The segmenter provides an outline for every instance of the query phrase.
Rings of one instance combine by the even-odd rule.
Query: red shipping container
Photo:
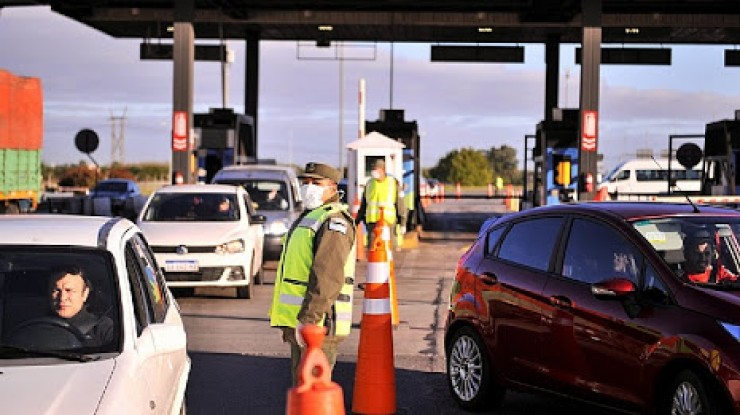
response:
[[[42,148],[43,134],[43,106],[41,82],[39,78],[16,76],[6,71],[0,70],[0,148],[36,150]]]

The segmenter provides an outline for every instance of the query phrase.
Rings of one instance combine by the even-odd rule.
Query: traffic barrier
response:
[[[444,201],[445,195],[445,188],[444,183],[440,183],[440,189],[441,201]]]
[[[456,182],[456,196],[458,200],[461,198],[461,187],[460,182]]]
[[[390,238],[390,229],[386,226],[376,226],[373,231],[373,243],[369,247],[364,299],[353,396],[352,412],[356,414],[396,414],[396,393],[390,291],[390,278],[391,274],[387,242]],[[378,223],[383,223],[383,210],[381,216]]]
[[[493,185],[492,183],[488,183],[487,195],[489,199],[493,197]]]
[[[325,336],[325,328],[314,325],[307,325],[302,328],[301,333],[307,344],[307,348],[299,367],[299,385],[288,390],[285,415],[345,415],[343,391],[339,385],[331,381],[331,368],[325,355],[321,349]]]

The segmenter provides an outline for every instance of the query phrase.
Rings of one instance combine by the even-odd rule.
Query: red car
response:
[[[740,221],[740,211],[687,204],[603,202],[543,207],[504,216],[483,226],[476,241],[458,262],[444,334],[450,392],[461,407],[470,410],[490,409],[501,403],[507,389],[548,392],[629,412],[663,414],[740,414]]]

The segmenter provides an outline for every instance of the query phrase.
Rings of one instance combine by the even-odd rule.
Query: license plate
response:
[[[199,271],[199,266],[198,261],[194,260],[181,260],[177,261],[165,261],[165,272],[195,272]]]

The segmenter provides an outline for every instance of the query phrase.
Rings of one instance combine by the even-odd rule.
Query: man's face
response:
[[[51,289],[51,300],[53,310],[61,317],[67,319],[76,315],[82,308],[89,294],[89,289],[85,285],[83,278],[79,275],[71,274],[66,274],[53,283]]]
[[[685,254],[687,261],[687,271],[690,273],[696,273],[705,272],[710,263],[712,249],[706,241],[691,245]]]

